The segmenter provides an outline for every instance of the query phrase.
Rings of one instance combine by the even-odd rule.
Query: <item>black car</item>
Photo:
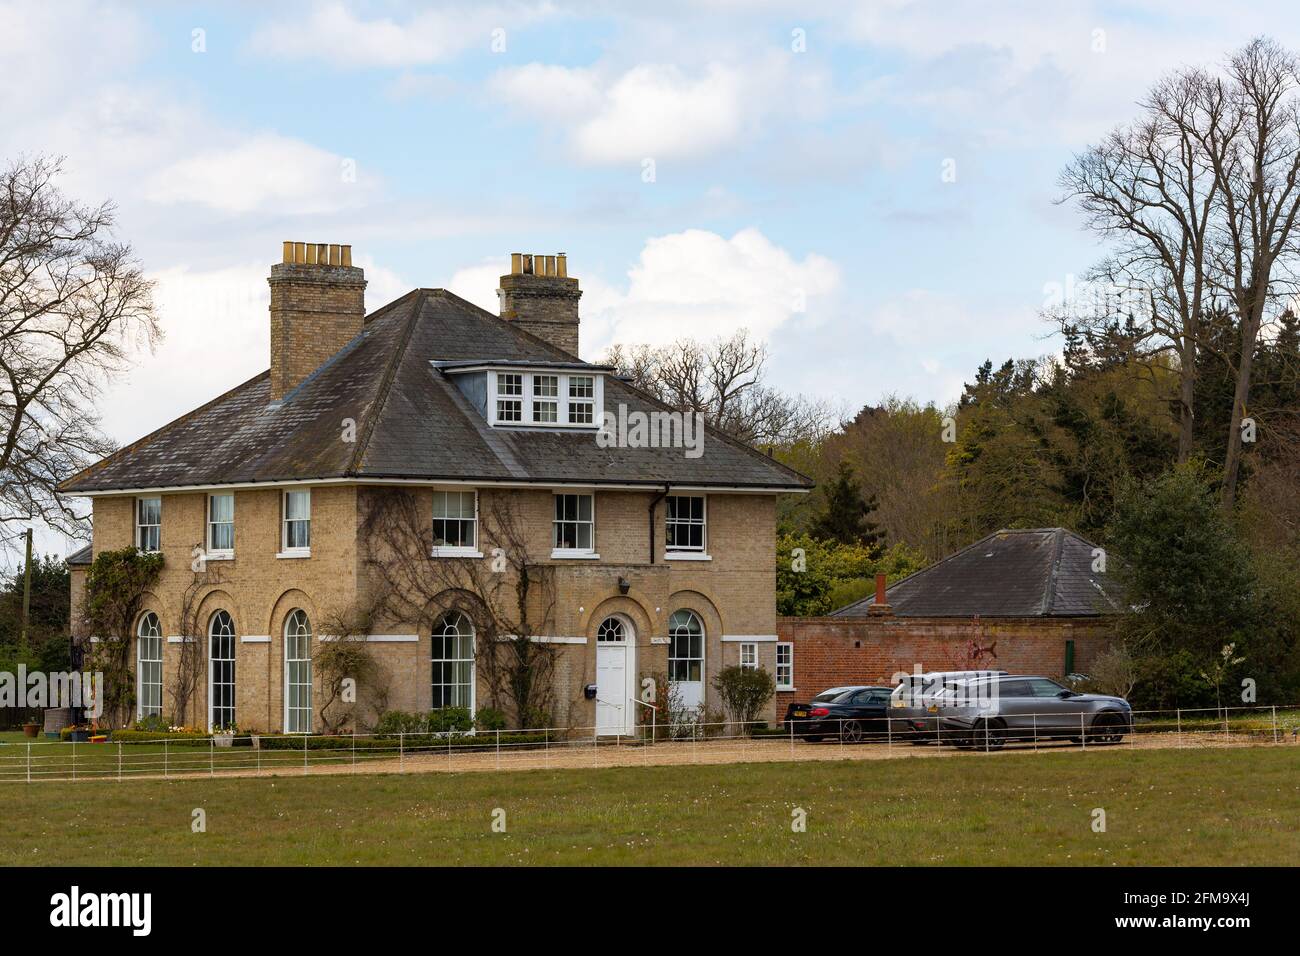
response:
[[[809,703],[793,703],[788,706],[784,725],[807,742],[817,742],[826,737],[838,737],[846,742],[858,742],[869,736],[885,737],[887,733],[887,714],[892,688],[876,686],[848,686],[829,689],[819,694]]]

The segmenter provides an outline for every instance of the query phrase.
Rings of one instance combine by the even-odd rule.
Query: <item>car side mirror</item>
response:
[[[1068,698],[1074,696],[1074,692],[1067,690],[1061,690],[1056,696],[1062,699]]]

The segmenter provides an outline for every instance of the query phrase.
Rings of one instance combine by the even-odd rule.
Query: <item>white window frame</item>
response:
[[[552,513],[552,559],[598,559],[599,555],[596,550],[596,496],[594,492],[577,492],[566,490],[553,492]],[[559,519],[554,513],[558,500],[564,497],[591,498],[591,515],[589,523],[578,519],[572,521]],[[589,548],[570,548],[558,546],[558,528],[559,524],[589,524],[591,545]]]
[[[795,690],[793,678],[794,654],[794,642],[776,642],[775,670],[776,691],[791,691]],[[783,668],[786,672],[787,680],[782,682],[782,676]],[[783,664],[782,659],[783,649],[787,655],[787,659]]]
[[[703,682],[705,678],[705,655],[707,643],[707,631],[700,615],[689,608],[679,608],[669,616],[668,678],[670,682]],[[689,629],[684,636],[688,644],[686,657],[678,653],[681,645],[674,640],[677,636],[672,621],[680,614],[689,615],[699,627],[699,656],[691,656],[689,644],[690,637]],[[699,677],[674,677],[674,664],[680,665],[685,664],[688,670],[693,663],[698,665]]]
[[[163,701],[163,640],[160,621],[155,612],[148,611],[141,616],[137,629],[137,720],[146,716],[161,716]],[[145,711],[145,685],[157,688],[158,708]],[[157,680],[146,680],[146,665],[157,665]],[[150,649],[156,651],[156,657],[145,657],[144,653],[146,640],[150,641]],[[152,621],[152,633],[144,634],[146,623]]]
[[[206,631],[208,674],[208,731],[212,731],[217,727],[214,723],[215,711],[214,686],[219,684],[230,687],[230,725],[237,721],[237,651],[238,641],[233,616],[223,609],[219,609],[211,615]],[[230,658],[216,658],[212,657],[214,629],[217,619],[223,613],[230,622]],[[230,662],[230,680],[217,682],[216,677],[216,661]]]
[[[312,654],[312,642],[313,636],[310,618],[302,608],[294,608],[286,618],[282,629],[284,668],[284,733],[289,734],[311,734],[314,728]],[[306,657],[290,658],[290,628],[295,628],[297,638],[305,637]],[[291,706],[290,699],[291,685],[306,689],[306,705]],[[291,681],[291,663],[306,663],[306,681]],[[297,623],[300,614],[305,627],[305,635],[301,634]],[[306,720],[305,728],[296,722],[304,716]]]
[[[206,551],[206,558],[211,560],[234,559],[234,493],[230,492],[209,494],[207,500],[206,531],[205,537]],[[231,518],[229,522],[214,522],[213,517],[213,502],[217,497],[229,498],[231,502]],[[214,539],[213,531],[216,525],[229,523],[231,530],[231,548],[216,548],[213,543]]]
[[[482,558],[483,554],[479,548],[480,523],[479,518],[479,495],[476,489],[468,490],[461,488],[434,488],[431,500],[431,509],[435,509],[436,496],[440,494],[473,494],[473,518],[469,519],[473,530],[473,543],[468,545],[446,545],[432,544],[431,557],[463,557]],[[461,518],[449,519],[444,516],[440,517],[434,510],[431,520],[436,528],[436,522],[450,520],[463,521],[468,519]],[[435,529],[434,536],[436,541],[437,535]]]
[[[487,371],[487,409],[490,423],[494,426],[587,430],[598,430],[604,403],[603,392],[604,374],[598,371],[568,371],[560,369],[497,369]],[[588,378],[592,380],[593,398],[570,398],[570,382],[572,378]],[[500,394],[499,375],[519,376],[522,384],[521,396]],[[520,401],[520,417],[519,421],[501,418],[498,401]],[[535,389],[535,380],[540,377],[555,378],[557,387],[555,396],[537,396]],[[592,422],[570,422],[570,408],[590,404],[592,411]],[[538,402],[555,405],[556,421],[542,421],[537,418]]]
[[[312,497],[310,488],[283,489],[281,496],[281,536],[280,541],[281,549],[277,556],[279,558],[293,558],[310,557],[311,550]],[[296,521],[306,521],[308,544],[304,547],[289,547],[289,515],[288,503],[292,494],[306,494],[307,510],[307,517],[303,519],[292,519]]]
[[[134,506],[135,544],[138,550],[148,553],[159,553],[161,549],[162,496],[157,495],[153,496],[143,496],[134,499]],[[158,519],[157,524],[143,524],[141,520],[141,512],[142,504],[147,501],[156,501],[158,505]],[[144,529],[157,529],[157,548],[145,548]]]
[[[517,371],[499,371],[488,375],[491,394],[490,405],[494,423],[510,425],[524,424],[528,419],[525,418],[525,409],[530,408],[531,377]],[[502,416],[502,403],[512,402],[517,406],[519,415],[517,419]],[[512,388],[507,392],[501,391],[502,379],[507,377],[519,379],[519,393],[513,391],[513,382],[508,383]]]
[[[699,495],[684,494],[667,496],[665,502],[665,558],[669,560],[711,560],[708,550],[708,495]],[[700,498],[702,505],[701,521],[697,522],[692,519],[681,520],[680,518],[670,521],[668,517],[668,499],[684,499]],[[701,543],[700,547],[675,545],[668,546],[668,529],[671,524],[687,526],[698,525],[701,529]]]
[[[739,644],[739,664],[742,669],[758,670],[760,666],[758,658],[758,643],[747,641]]]
[[[476,654],[476,633],[472,622],[464,613],[457,611],[448,611],[438,617],[431,632],[429,672],[431,699],[430,704],[431,710],[445,707],[466,706],[472,717],[476,712],[476,689],[477,677]],[[458,680],[434,682],[433,677],[433,666],[439,663],[446,665],[469,663],[468,704],[438,704],[433,701],[433,687],[454,688],[465,686]],[[468,632],[469,657],[439,657],[434,654],[445,634],[445,622],[452,614],[458,618],[457,631],[463,623]]]

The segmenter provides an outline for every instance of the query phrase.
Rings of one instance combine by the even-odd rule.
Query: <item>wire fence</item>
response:
[[[110,732],[97,741],[25,740],[0,742],[0,782],[26,782],[368,772],[409,772],[529,769],[936,756],[1014,751],[1129,749],[1300,745],[1300,705],[1073,715],[1046,712],[975,718],[917,708],[883,717],[796,719],[773,728],[763,723],[650,722],[626,733],[619,727],[554,728],[433,734],[272,735],[206,736],[174,734],[114,740]]]

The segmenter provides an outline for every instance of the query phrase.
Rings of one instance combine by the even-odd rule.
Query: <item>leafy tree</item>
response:
[[[824,488],[824,508],[812,521],[809,531],[814,536],[844,544],[862,545],[877,554],[883,545],[883,535],[870,517],[878,506],[875,495],[864,496],[851,464],[841,460],[835,478]]]
[[[879,555],[863,545],[846,545],[820,539],[804,534],[777,536],[777,610],[782,615],[822,615],[862,598],[873,591],[875,573],[886,573],[891,582],[921,569],[926,563],[921,553],[899,543]]]
[[[1203,464],[1194,460],[1145,483],[1132,482],[1120,498],[1109,544],[1122,559],[1117,567],[1130,609],[1119,622],[1119,633],[1129,644],[1138,663],[1141,700],[1159,706],[1200,706],[1215,700],[1214,685],[1240,675],[1237,657],[1249,662],[1262,694],[1276,689],[1282,664],[1295,647],[1295,627],[1274,589],[1256,573],[1251,554],[1236,529],[1220,509],[1210,473]],[[1236,651],[1225,666],[1222,649],[1230,644]],[[1216,675],[1213,684],[1202,676],[1207,672]]]
[[[88,634],[98,638],[87,661],[90,668],[104,672],[104,692],[103,711],[109,720],[124,725],[134,701],[134,685],[131,667],[131,653],[133,631],[145,595],[157,582],[163,567],[163,556],[158,553],[147,553],[130,546],[120,550],[102,551],[96,555],[87,573],[81,616],[85,622]]]
[[[69,572],[61,559],[52,555],[33,559],[31,572],[31,589],[28,643],[38,648],[48,640],[58,640],[66,643],[69,628],[70,602]],[[18,644],[21,634],[24,585],[24,572],[21,564],[0,590],[0,644]]]

